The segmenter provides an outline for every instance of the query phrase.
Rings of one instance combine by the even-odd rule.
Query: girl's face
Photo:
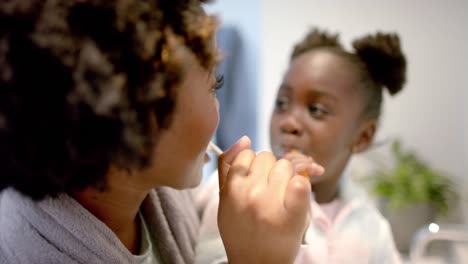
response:
[[[214,75],[201,66],[193,54],[187,54],[187,69],[185,77],[178,91],[176,106],[171,125],[168,129],[161,132],[159,140],[155,147],[153,155],[153,164],[142,172],[145,179],[149,179],[151,186],[167,186],[179,189],[194,187],[200,183],[203,167],[208,157],[206,153],[207,146],[215,131],[219,121],[218,102],[215,89],[213,88],[216,82]]]
[[[278,158],[282,157],[291,150],[295,149],[306,155],[311,156],[314,160],[325,168],[325,174],[319,177],[311,177],[312,183],[316,183],[339,178],[343,171],[350,156],[357,146],[362,147],[364,122],[361,117],[364,106],[364,98],[357,86],[358,81],[356,72],[346,60],[328,51],[322,50],[308,52],[297,57],[292,61],[278,92],[274,111],[271,118],[270,135],[271,144],[273,151]]]

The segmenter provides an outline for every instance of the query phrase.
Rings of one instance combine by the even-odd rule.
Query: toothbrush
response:
[[[215,155],[219,157],[219,156],[224,153],[223,152],[217,145],[210,141],[210,142],[208,146],[207,150],[213,152]]]
[[[217,145],[212,142],[210,142],[208,146],[207,150],[214,153],[215,155],[219,157],[223,152]],[[299,175],[303,176],[308,178],[309,176],[307,172],[308,171],[303,171],[299,172]],[[295,149],[294,149],[290,151],[293,152],[299,152]]]

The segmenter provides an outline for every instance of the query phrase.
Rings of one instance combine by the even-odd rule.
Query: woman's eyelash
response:
[[[216,81],[212,89],[216,91],[222,88],[224,84],[224,75],[220,74],[221,75],[216,75]]]

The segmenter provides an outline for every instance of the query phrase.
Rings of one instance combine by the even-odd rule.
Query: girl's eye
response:
[[[224,83],[224,76],[222,75],[216,75],[216,80],[214,86],[213,85],[212,90],[214,93],[218,93],[216,92],[223,87]]]
[[[328,113],[324,108],[318,105],[313,105],[308,108],[309,112],[312,116],[317,118],[321,118],[325,117]]]
[[[289,101],[287,98],[283,97],[278,97],[275,102],[275,111],[285,111],[287,109]]]

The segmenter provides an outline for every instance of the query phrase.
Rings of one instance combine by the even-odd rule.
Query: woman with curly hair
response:
[[[198,0],[118,0],[114,1],[98,0],[69,1],[61,0],[7,0],[0,3],[0,168],[0,263],[193,263],[199,221],[189,189],[199,184],[209,141],[217,126],[219,118],[216,91],[223,80],[212,75],[218,59],[215,44],[216,19],[205,14]],[[295,174],[291,162],[277,161],[271,153],[254,154],[247,138],[242,138],[219,158],[221,193],[219,224],[230,263],[291,263],[296,255],[307,222],[309,181]],[[264,243],[280,239],[282,243]]]
[[[296,170],[310,179],[312,185],[311,218],[295,263],[400,263],[389,225],[374,206],[345,178],[345,169],[353,154],[363,152],[371,145],[376,132],[381,109],[383,92],[385,87],[391,95],[398,93],[405,83],[406,61],[401,49],[399,37],[395,34],[378,33],[357,39],[353,43],[354,51],[346,51],[339,42],[338,36],[313,28],[301,42],[294,47],[288,69],[278,90],[270,125],[270,141],[273,152],[278,159],[283,158],[292,162]],[[214,196],[205,206],[203,231],[200,237],[198,260],[223,259],[221,239],[216,236],[216,227],[213,223],[216,215],[217,200]],[[318,176],[316,163],[324,167],[324,173]]]

